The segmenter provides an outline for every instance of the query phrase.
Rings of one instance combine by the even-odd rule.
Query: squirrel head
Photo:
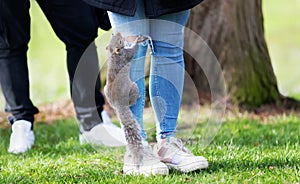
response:
[[[124,40],[126,40],[122,37],[121,33],[117,32],[116,34],[112,34],[110,42],[110,44],[105,48],[112,54],[118,55],[119,54],[121,49],[124,48]]]

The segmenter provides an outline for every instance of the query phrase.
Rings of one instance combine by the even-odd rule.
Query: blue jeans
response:
[[[137,83],[140,93],[140,97],[137,101],[131,108],[133,113],[141,127],[142,138],[146,140],[146,135],[143,124],[143,113],[145,98],[145,79],[144,68],[146,53],[149,44],[150,46],[151,61],[150,80],[150,98],[157,121],[156,127],[157,131],[157,139],[163,139],[171,136],[175,136],[176,131],[176,127],[180,106],[184,80],[184,62],[183,55],[184,27],[187,21],[189,14],[189,10],[179,12],[165,15],[150,19],[145,16],[143,1],[138,1],[137,11],[133,17],[123,15],[111,12],[108,12],[111,23],[112,24],[113,32],[120,32],[123,37],[143,35],[148,37],[149,39],[138,45],[135,55],[131,63],[130,74],[131,80]]]

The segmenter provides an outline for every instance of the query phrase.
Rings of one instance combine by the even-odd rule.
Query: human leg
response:
[[[128,148],[124,156],[124,161],[123,170],[125,174],[142,174],[147,175],[154,174],[161,174],[163,175],[168,174],[168,169],[165,164],[161,163],[157,157],[153,153],[150,147],[146,141],[146,135],[143,126],[143,114],[145,95],[144,68],[144,62],[148,45],[148,41],[138,44],[136,52],[134,57],[131,62],[130,71],[130,76],[131,80],[137,84],[139,90],[140,96],[137,100],[135,104],[131,106],[131,110],[140,125],[141,129],[141,135],[144,140],[143,143],[143,157],[142,162],[140,166],[135,165],[134,158],[132,151]],[[149,36],[149,20],[145,18],[143,7],[143,2],[138,0],[138,5],[137,10],[134,16],[130,17],[110,12],[109,11],[109,15],[114,33],[119,32],[121,33],[128,43],[126,44],[129,48],[133,41],[140,35],[145,36]]]
[[[184,26],[189,15],[189,10],[184,11],[161,16],[156,19],[151,19],[151,34],[153,45],[151,56],[152,62],[151,62],[150,85],[150,99],[154,109],[155,114],[157,118],[157,140],[176,135],[176,125],[180,106],[184,80],[184,64],[183,53],[184,31]]]
[[[208,161],[203,156],[195,156],[185,147],[180,139],[175,138],[178,115],[181,101],[184,79],[184,65],[183,52],[184,28],[189,14],[189,10],[162,16],[151,21],[151,34],[153,41],[152,62],[150,78],[150,97],[158,121],[157,124],[157,138],[158,142],[154,147],[154,154],[163,162],[170,167],[183,172],[188,172],[199,169],[208,168]]]
[[[23,5],[13,0],[5,0],[1,1],[0,12],[0,75],[1,86],[6,102],[6,106],[5,110],[13,115],[11,123],[17,120],[26,120],[33,123],[34,119],[34,114],[38,113],[37,108],[32,103],[30,99],[29,84],[27,61],[27,56],[28,44],[30,37],[30,32],[29,1],[26,0],[22,1]]]
[[[65,43],[67,52],[67,66],[70,83],[71,95],[75,109],[77,118],[81,125],[79,139],[81,144],[87,143],[91,144],[113,146],[121,146],[126,143],[124,134],[120,128],[112,124],[108,116],[104,116],[106,121],[103,122],[101,115],[108,115],[103,112],[104,98],[101,92],[101,87],[97,52],[94,40],[96,38],[99,24],[99,18],[96,13],[94,8],[86,4],[80,0],[42,0],[38,2],[43,11],[50,23],[57,36]]]
[[[27,56],[28,44],[30,37],[30,21],[29,10],[30,4],[28,0],[19,1],[13,0],[4,0],[0,2],[0,80],[1,86],[6,102],[5,110],[13,115],[9,119],[10,124],[12,124],[12,132],[10,140],[9,152],[16,153],[21,153],[30,149],[34,142],[33,126],[34,118],[34,114],[38,113],[38,109],[35,107],[30,99],[28,70],[27,63]]]
[[[83,130],[87,131],[91,129],[102,121],[100,114],[103,109],[104,99],[100,91],[100,86],[98,59],[95,45],[92,43],[97,35],[98,24],[96,15],[94,9],[80,0],[59,0],[55,1],[49,0],[38,1],[38,2],[43,11],[50,23],[57,36],[65,43],[67,52],[67,67],[69,76],[71,93],[72,98],[76,112],[77,117],[81,124]]]

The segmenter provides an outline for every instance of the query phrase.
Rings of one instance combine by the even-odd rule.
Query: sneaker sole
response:
[[[202,161],[198,162],[195,162],[183,165],[177,165],[169,163],[165,163],[168,167],[182,172],[189,172],[194,171],[200,169],[204,169],[208,168],[208,164],[209,165],[207,161]]]
[[[143,175],[149,177],[147,176],[154,175],[167,175],[169,174],[169,170],[168,167],[162,167],[153,169],[153,167],[151,166],[146,166],[139,168],[132,166],[123,166],[123,173],[126,175]]]
[[[9,153],[18,154],[24,153],[31,149],[33,145],[29,145],[29,146],[20,147],[16,147],[12,148],[10,147],[8,150]]]

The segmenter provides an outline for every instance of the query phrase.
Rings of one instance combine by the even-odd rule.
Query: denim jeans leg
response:
[[[144,9],[144,5],[143,1],[139,0],[138,1],[137,8],[134,16],[127,16],[120,14],[111,12],[107,12],[112,26],[112,29],[114,33],[119,32],[121,33],[123,37],[134,36],[141,35],[145,36],[149,35],[149,20],[145,15]]]
[[[154,48],[156,49],[156,52],[152,54],[152,58],[150,80],[150,96],[152,105],[157,118],[157,134],[158,138],[165,138],[169,136],[175,136],[176,131],[176,127],[181,100],[182,93],[183,89],[184,75],[184,67],[183,56],[179,53],[182,51],[181,48],[175,48],[170,45],[166,43],[157,41],[153,41]],[[172,48],[171,51],[178,51],[171,54],[167,52],[166,47]],[[170,55],[168,57],[164,57],[167,53]]]
[[[143,116],[145,100],[145,77],[144,70],[145,58],[147,50],[147,45],[148,47],[147,41],[143,43],[138,45],[135,55],[131,63],[130,72],[130,76],[131,80],[135,82],[137,84],[139,91],[140,96],[137,100],[136,103],[131,106],[131,110],[139,124],[140,124],[141,130],[141,134],[143,139],[146,140],[146,135],[143,124]]]
[[[151,53],[152,58],[150,80],[150,98],[158,121],[156,126],[157,130],[157,140],[171,136],[175,136],[178,116],[183,88],[184,78],[184,63],[183,54],[184,32],[184,27],[187,21],[189,14],[189,10],[184,11],[161,16],[156,19],[151,20],[151,25],[150,34],[153,41],[153,49]]]
[[[175,135],[177,119],[179,111],[183,87],[184,77],[183,45],[184,37],[184,25],[186,24],[189,14],[189,10],[165,15],[152,19],[147,19],[144,14],[143,1],[138,1],[137,11],[133,17],[126,16],[110,12],[109,13],[110,20],[113,28],[113,32],[120,32],[124,37],[142,35],[151,37],[151,56],[152,54],[150,81],[150,94],[151,100],[156,116],[159,121],[157,126],[159,135],[158,138],[163,138]],[[140,56],[136,56],[131,66],[131,79],[137,82],[141,95],[141,97],[131,109],[143,128],[142,118],[142,114],[144,106],[144,78],[141,80],[144,74],[138,74],[143,72],[144,61],[140,61]],[[146,138],[144,130],[142,131],[143,137]],[[141,54],[140,52],[135,55]]]

